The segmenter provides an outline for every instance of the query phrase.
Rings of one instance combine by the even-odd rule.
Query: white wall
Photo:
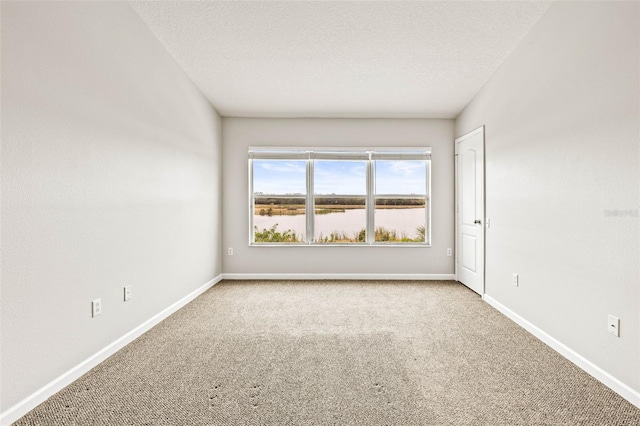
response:
[[[220,274],[220,118],[128,4],[91,2],[2,3],[2,165],[1,410],[4,411],[137,326]],[[103,314],[91,319],[90,300],[102,298]],[[124,284],[133,286],[133,300],[123,303],[121,292]]]
[[[453,140],[454,120],[402,119],[277,119],[223,118],[223,246],[234,248],[234,256],[223,255],[223,270],[228,274],[454,274],[453,257],[446,257],[446,248],[453,247],[454,237],[453,208]],[[386,247],[249,247],[248,209],[248,174],[247,151],[249,146],[303,146],[307,147],[342,146],[432,146],[432,248]]]
[[[556,2],[542,18],[456,121],[456,137],[481,125],[486,124],[486,212],[492,227],[487,230],[486,291],[491,297],[636,391],[640,391],[640,313],[639,190],[639,102],[640,2]],[[621,337],[617,338],[607,333],[607,314],[621,318]],[[512,287],[511,274],[520,273],[520,287]],[[626,216],[607,217],[608,210],[622,210]]]

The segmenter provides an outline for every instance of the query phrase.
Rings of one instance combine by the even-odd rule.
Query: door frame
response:
[[[482,263],[483,267],[482,276],[482,283],[480,296],[484,299],[486,283],[486,190],[486,175],[485,171],[486,167],[485,154],[485,126],[483,125],[455,139],[454,146],[454,200],[455,204],[454,211],[454,240],[455,248],[454,267],[455,265],[454,276],[455,280],[458,281],[459,269],[459,252],[458,252],[460,237],[460,230],[458,225],[459,219],[459,210],[458,183],[459,179],[458,156],[458,143],[478,134],[482,135],[482,215],[483,255]]]

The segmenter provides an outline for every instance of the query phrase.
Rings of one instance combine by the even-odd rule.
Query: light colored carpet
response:
[[[240,281],[219,284],[19,420],[16,425],[302,425],[548,425],[640,425],[640,410],[602,385],[482,301],[478,296],[456,282]]]

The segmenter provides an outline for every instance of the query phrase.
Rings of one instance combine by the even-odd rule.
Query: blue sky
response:
[[[412,160],[406,161],[398,161],[378,160],[376,163],[376,177],[375,181],[377,194],[424,194],[426,191],[425,187],[426,183],[426,166],[424,161],[416,161]]]
[[[316,160],[314,164],[314,188],[316,194],[333,194],[366,195],[366,161],[332,161]],[[254,160],[254,192],[259,192],[273,194],[286,194],[305,193],[306,165],[305,160]],[[426,169],[424,161],[377,161],[376,162],[376,194],[417,194],[425,192]]]

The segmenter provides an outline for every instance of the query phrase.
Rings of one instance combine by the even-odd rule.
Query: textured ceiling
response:
[[[416,117],[451,118],[456,117],[551,4],[547,1],[500,2],[404,2],[244,2],[240,1],[208,2],[157,2],[135,1],[130,3],[161,42],[219,112],[222,116],[268,117]]]

